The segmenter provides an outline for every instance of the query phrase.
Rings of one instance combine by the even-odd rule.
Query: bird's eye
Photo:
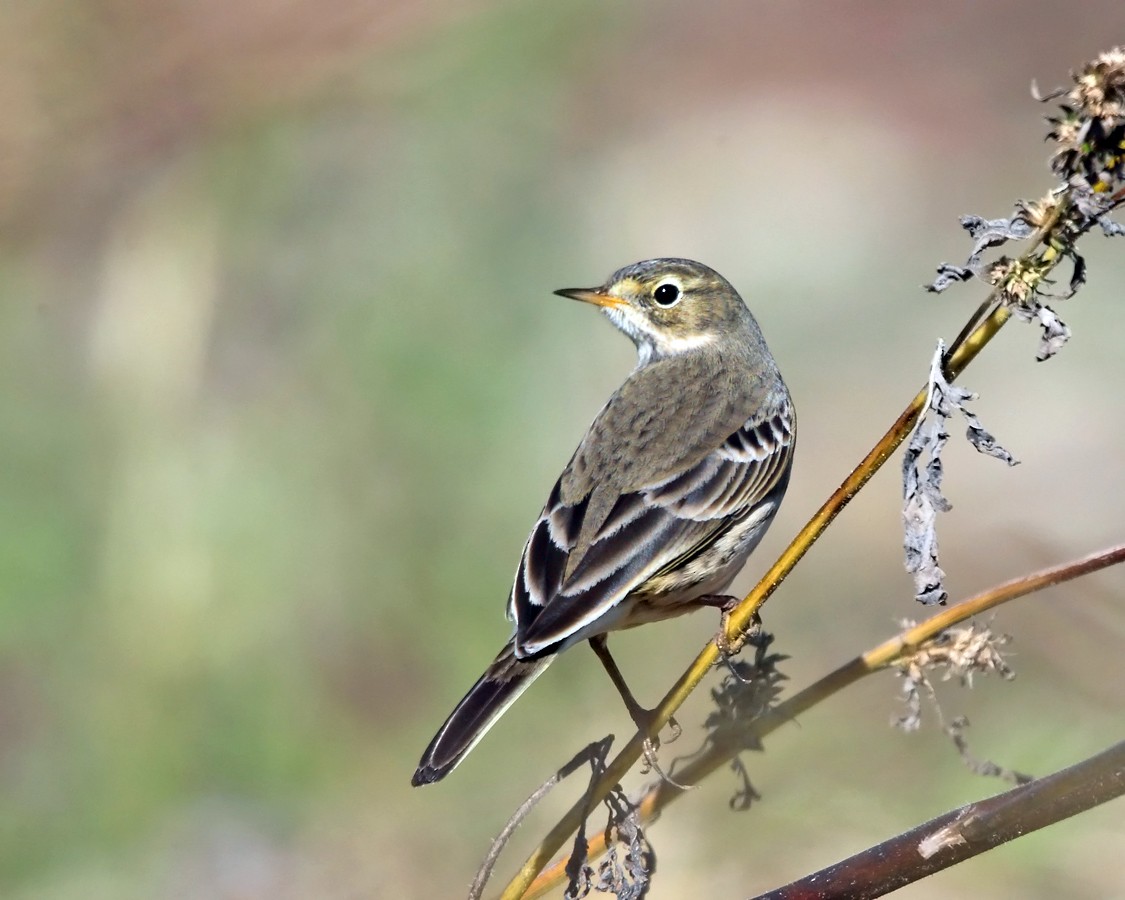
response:
[[[665,308],[670,307],[677,303],[681,297],[681,290],[675,283],[666,282],[659,285],[655,290],[653,294],[653,298],[658,305]]]

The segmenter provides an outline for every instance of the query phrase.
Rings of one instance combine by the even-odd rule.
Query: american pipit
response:
[[[430,742],[412,779],[416,786],[445,777],[560,651],[589,639],[625,698],[635,721],[642,724],[644,712],[628,692],[605,646],[606,633],[668,618],[705,606],[725,608],[730,599],[722,595],[767,530],[787,487],[793,455],[796,422],[790,395],[757,324],[732,285],[708,267],[685,259],[654,259],[622,268],[599,288],[559,290],[557,294],[597,305],[638,347],[639,364],[597,416],[554,487],[524,548],[507,606],[515,633]]]

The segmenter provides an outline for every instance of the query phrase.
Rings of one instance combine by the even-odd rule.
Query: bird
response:
[[[657,258],[621,267],[600,287],[560,289],[555,294],[597,306],[636,345],[637,366],[599,412],[552,489],[524,547],[507,602],[507,615],[515,628],[511,638],[449,716],[425,750],[411,781],[416,786],[440,781],[455,768],[500,717],[563,650],[589,640],[640,728],[647,713],[628,691],[607,647],[606,634],[712,606],[729,613],[736,600],[723,595],[773,520],[788,485],[795,446],[796,419],[792,398],[753,315],[729,281],[707,266],[689,259]]]

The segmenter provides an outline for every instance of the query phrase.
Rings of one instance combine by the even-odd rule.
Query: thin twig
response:
[[[498,858],[511,836],[531,811],[551,790],[583,764],[589,762],[596,777],[600,769],[599,763],[604,761],[614,738],[612,734],[600,741],[589,744],[575,755],[572,759],[541,785],[520,805],[493,842],[480,867],[470,889],[468,900],[479,900],[488,881]]]

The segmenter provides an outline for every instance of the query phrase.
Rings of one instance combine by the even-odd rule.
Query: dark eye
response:
[[[681,292],[679,287],[672,283],[663,283],[656,288],[653,295],[655,302],[660,306],[665,307],[669,307],[675,304],[681,298]]]

